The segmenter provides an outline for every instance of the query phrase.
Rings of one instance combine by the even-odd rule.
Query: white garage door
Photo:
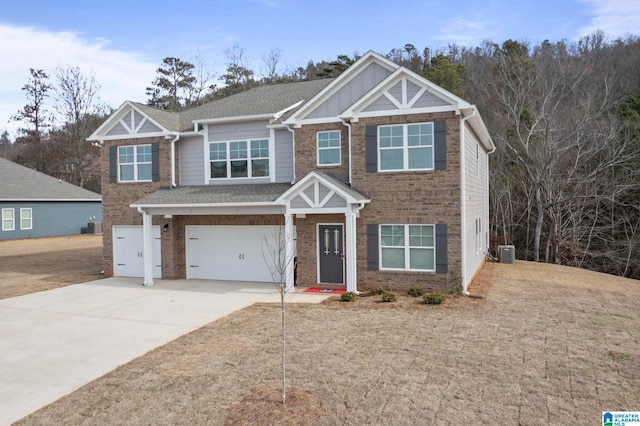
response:
[[[186,226],[186,248],[187,278],[219,280],[242,281],[273,282],[273,278],[263,257],[264,237],[274,241],[278,231],[279,227],[269,226]]]
[[[144,277],[144,266],[143,233],[142,226],[115,226],[112,228],[113,236],[113,258],[114,276],[131,277]],[[161,257],[160,228],[157,226],[152,227],[153,239],[153,264],[154,262],[153,275],[154,278],[161,278],[162,274]]]

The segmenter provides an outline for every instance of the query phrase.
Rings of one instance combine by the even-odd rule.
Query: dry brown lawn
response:
[[[570,268],[517,261],[516,265],[487,264],[469,290],[484,297],[448,299],[442,306],[428,306],[402,295],[397,303],[381,303],[372,295],[347,304],[333,299],[319,305],[287,305],[287,367],[288,403],[283,406],[280,402],[280,311],[277,305],[259,304],[246,308],[180,338],[125,365],[21,420],[19,425],[172,424],[274,424],[327,425],[503,424],[507,425],[600,424],[602,410],[639,410],[640,398],[640,282]]]
[[[97,279],[101,278],[102,262],[102,235],[75,235],[74,236],[16,240],[6,240],[0,241],[0,299],[8,298]]]

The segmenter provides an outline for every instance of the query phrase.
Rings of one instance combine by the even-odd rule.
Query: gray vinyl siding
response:
[[[382,95],[366,108],[363,110],[367,112],[376,111],[387,111],[394,110],[398,109],[396,105],[385,95]]]
[[[107,134],[109,136],[124,135],[128,135],[129,133],[125,128],[119,121]]]
[[[139,133],[155,133],[163,131],[158,127],[148,120],[146,120],[141,127],[138,132]]]
[[[408,80],[407,81],[407,97],[408,101],[412,100],[415,95],[420,91],[421,87],[418,85]]]
[[[333,117],[337,116],[354,103],[375,86],[393,72],[376,63],[372,63],[362,71],[332,96],[321,104],[306,117],[310,119],[317,118]]]
[[[205,160],[203,157],[205,149],[202,135],[197,137],[187,137],[183,138],[177,143],[179,160],[179,180],[178,184],[182,186],[195,185],[203,185],[205,182]]]
[[[212,125],[208,125],[208,142],[214,142],[237,141],[257,139],[269,139],[270,135],[270,131],[266,126],[269,124],[267,120],[231,123]],[[232,179],[209,180],[208,184],[250,184],[267,183],[271,182],[270,177],[263,178],[252,178],[242,179],[238,178]],[[206,157],[209,154],[203,153]],[[208,146],[204,149],[208,150]]]
[[[294,170],[293,147],[293,134],[286,130],[279,129],[274,132],[275,144],[275,180],[277,183],[294,182]]]
[[[143,117],[139,112],[135,111],[134,112],[134,118],[135,126],[136,126],[142,121]]]
[[[71,235],[86,233],[89,222],[102,222],[102,203],[98,201],[94,202],[75,201],[63,202],[0,202],[0,209],[14,208],[15,227],[14,231],[3,231],[0,225],[0,240]],[[32,229],[20,229],[20,208],[30,208],[32,212]]]
[[[270,123],[266,121],[243,122],[212,125],[208,125],[208,142],[214,142],[233,141],[255,139],[268,139],[270,131],[266,126]]]
[[[402,93],[403,81],[400,81],[388,90],[389,94],[399,102],[402,103],[403,98]]]
[[[450,105],[449,103],[427,91],[413,104],[413,108],[433,107],[440,106],[446,106]]]

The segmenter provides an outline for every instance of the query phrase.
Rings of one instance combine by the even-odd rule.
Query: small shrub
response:
[[[463,291],[462,284],[462,279],[460,275],[457,271],[451,269],[450,274],[450,278],[449,287],[450,293],[457,296],[462,295]]]
[[[340,300],[344,302],[352,302],[356,299],[357,295],[355,292],[346,292],[341,294],[341,298]]]
[[[408,291],[408,295],[412,297],[418,297],[423,295],[424,293],[424,289],[418,286],[412,286]]]
[[[383,287],[378,286],[371,289],[370,293],[373,295],[382,295],[387,292],[382,288]]]
[[[387,303],[396,301],[396,295],[392,293],[388,293],[386,292],[381,295],[381,301]]]
[[[440,304],[446,300],[446,296],[444,294],[437,292],[433,292],[435,293],[430,293],[426,295],[424,295],[423,300],[425,304],[433,304],[435,305]]]

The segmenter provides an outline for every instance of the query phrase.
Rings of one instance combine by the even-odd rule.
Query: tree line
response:
[[[575,266],[640,279],[640,76],[640,40],[634,36],[612,40],[598,32],[575,41],[543,42],[535,45],[510,39],[500,44],[486,41],[475,47],[450,46],[439,49],[419,49],[411,44],[391,50],[386,57],[477,105],[496,145],[496,152],[490,156],[490,249],[495,253],[498,244],[514,244],[519,258]],[[98,150],[84,140],[112,110],[98,102],[99,85],[76,67],[57,69],[54,86],[44,71],[32,69],[29,81],[23,88],[29,102],[13,118],[27,125],[13,144],[5,135],[0,136],[0,154],[45,172],[99,192],[99,178],[89,178],[99,169]],[[237,46],[225,52],[227,61],[224,73],[216,78],[201,59],[191,62],[174,57],[164,58],[145,92],[148,105],[171,111],[187,109],[261,85],[338,76],[360,57],[356,54],[341,54],[331,61],[310,61],[304,66],[289,70],[281,65],[282,51],[274,49],[262,56],[262,70],[251,70],[245,50]],[[51,120],[44,101],[52,91],[55,97],[54,107],[59,125]]]

